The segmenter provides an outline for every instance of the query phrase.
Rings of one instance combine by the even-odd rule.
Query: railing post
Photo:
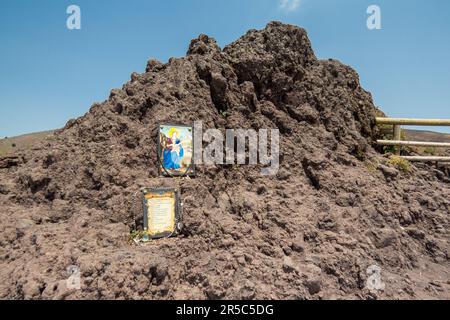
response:
[[[394,132],[394,140],[399,141],[401,140],[401,126],[399,125],[395,125],[393,126]],[[401,146],[398,146],[395,153],[398,155],[402,154],[401,153]]]
[[[384,146],[396,146],[395,153],[397,155],[401,155],[402,146],[436,147],[446,148],[450,148],[450,143],[446,142],[431,142],[409,141],[402,141],[402,126],[404,125],[411,126],[409,125],[426,126],[450,126],[450,119],[419,119],[397,118],[387,118],[377,117],[375,122],[379,125],[385,124],[393,126],[393,140],[378,140],[377,143]],[[410,161],[445,163],[448,163],[450,169],[450,156],[402,156],[403,159]]]

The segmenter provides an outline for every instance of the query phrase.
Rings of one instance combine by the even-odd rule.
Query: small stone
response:
[[[237,258],[237,262],[241,265],[245,265],[246,264],[246,260],[244,256],[240,256]]]
[[[293,251],[299,253],[303,253],[305,250],[305,245],[303,237],[299,237],[301,236],[297,237],[292,241],[292,243],[291,247]]]
[[[286,256],[290,256],[292,254],[292,250],[291,247],[290,247],[286,245],[285,244],[282,248],[284,253],[285,253]]]
[[[263,185],[262,185],[258,187],[257,190],[257,194],[260,195],[265,194],[267,191],[267,187]]]
[[[41,293],[41,284],[33,280],[29,281],[27,281],[23,286],[23,294],[25,299],[30,299],[39,297]]]
[[[158,262],[154,262],[149,266],[148,273],[151,277],[153,282],[158,285],[160,285],[168,275],[168,266],[166,262],[164,261],[156,261]]]
[[[375,233],[374,233],[376,240],[374,245],[378,248],[385,248],[391,246],[397,239],[397,234],[394,230],[390,229],[382,229]]]
[[[317,279],[312,279],[314,280],[309,280],[305,281],[305,285],[308,289],[309,293],[312,295],[318,294],[320,292],[322,288],[322,284],[321,280]]]
[[[296,271],[296,267],[293,261],[290,257],[285,257],[283,263],[283,270],[287,273],[291,273],[295,271]]]
[[[189,47],[187,54],[188,55],[193,55],[195,54],[204,55],[209,53],[220,52],[221,50],[217,43],[215,39],[208,36],[204,34],[200,34],[198,38],[192,40]]]
[[[408,228],[406,231],[408,235],[415,239],[420,240],[426,239],[425,238],[426,235],[425,232],[416,228]]]
[[[157,72],[163,69],[164,65],[159,61],[155,59],[150,59],[147,64],[146,71],[147,72]]]
[[[212,283],[214,284],[210,284],[205,290],[205,293],[207,297],[211,300],[216,300],[223,299],[226,295],[227,290],[219,283]]]
[[[253,261],[253,257],[249,254],[246,253],[244,254],[245,260],[247,263],[251,263]]]
[[[433,171],[438,179],[441,180],[445,179],[446,177],[444,173],[440,170],[434,169]]]
[[[279,171],[277,175],[278,180],[283,180],[281,181],[285,180],[290,179],[288,178],[292,175],[291,174],[288,170],[284,169],[283,169],[279,170]]]
[[[393,168],[383,165],[380,164],[378,167],[378,169],[380,169],[382,171],[386,178],[394,178],[398,176],[399,175],[399,171],[397,169]]]
[[[240,298],[243,300],[250,300],[254,299],[256,293],[255,289],[255,285],[251,282],[247,280],[244,285],[240,290]]]
[[[133,82],[139,80],[139,74],[135,72],[133,72],[130,77],[131,77],[131,79]]]

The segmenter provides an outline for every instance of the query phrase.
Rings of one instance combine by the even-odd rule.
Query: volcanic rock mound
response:
[[[410,173],[398,170],[372,147],[378,133],[375,124],[376,108],[369,93],[362,89],[356,71],[335,60],[318,60],[315,56],[305,30],[273,21],[264,30],[252,30],[222,51],[213,38],[202,35],[190,43],[186,58],[171,58],[166,64],[150,59],[144,74],[133,73],[130,82],[112,91],[107,101],[94,105],[85,116],[71,121],[43,144],[9,162],[5,160],[0,168],[1,247],[0,252],[0,298],[31,299],[179,299],[239,299],[396,298],[449,298],[450,191],[448,178],[425,166],[414,167]],[[276,176],[261,176],[259,166],[198,166],[196,179],[170,179],[158,177],[156,149],[157,124],[163,122],[191,123],[200,120],[205,128],[275,128],[280,130],[280,170]],[[139,195],[140,187],[177,186],[182,191],[184,228],[181,236],[137,246],[130,239],[130,232],[140,227],[142,211]],[[81,290],[67,287],[67,268],[72,265],[80,268]],[[380,267],[384,290],[375,290],[367,286],[375,266]]]

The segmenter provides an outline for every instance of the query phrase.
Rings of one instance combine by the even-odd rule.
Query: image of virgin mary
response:
[[[184,150],[180,141],[178,132],[175,128],[171,128],[168,133],[168,137],[166,137],[165,141],[165,145],[163,149],[163,165],[166,170],[176,170],[181,168],[181,161],[184,155]]]

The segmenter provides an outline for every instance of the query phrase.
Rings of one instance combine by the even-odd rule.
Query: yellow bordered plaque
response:
[[[174,236],[178,234],[181,228],[179,200],[179,193],[177,189],[165,188],[158,188],[154,189],[143,189],[144,222],[144,229],[147,233],[150,239],[155,239]]]

